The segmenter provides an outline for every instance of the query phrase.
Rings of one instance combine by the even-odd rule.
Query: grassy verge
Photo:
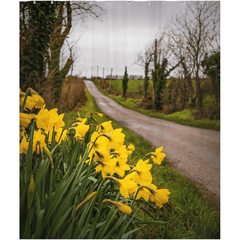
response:
[[[194,119],[194,116],[192,111],[187,109],[185,110],[166,115],[162,113],[156,112],[151,111],[138,108],[137,105],[141,100],[142,99],[134,99],[132,98],[127,100],[120,95],[117,96],[113,94],[108,94],[105,90],[101,90],[99,87],[97,88],[107,96],[115,100],[116,102],[129,109],[139,112],[148,116],[166,120],[170,121],[189,126],[201,128],[220,131],[220,120],[211,120],[207,119],[197,120]],[[140,80],[131,80],[131,89],[128,89],[129,92],[133,92],[136,91],[136,84],[140,84],[139,83]],[[113,86],[116,90],[121,91],[121,81],[116,80],[111,82]]]
[[[202,191],[188,179],[184,177],[169,167],[169,164],[166,158],[161,165],[153,165],[152,174],[154,176],[153,183],[160,187],[169,189],[171,193],[169,203],[164,205],[162,209],[147,207],[149,211],[154,219],[169,222],[166,224],[159,224],[145,227],[146,235],[138,235],[138,238],[179,239],[187,239],[191,238],[198,239],[205,239],[220,238],[220,216],[205,200]],[[151,145],[136,134],[126,128],[121,126],[113,120],[105,115],[101,118],[97,119],[98,123],[110,120],[112,120],[113,129],[122,128],[123,132],[126,136],[125,141],[126,146],[131,143],[134,144],[136,149],[131,156],[128,163],[134,164],[147,153],[153,151],[153,149]],[[89,115],[90,110],[94,111],[101,112],[91,95],[87,93],[88,101],[86,107],[82,108],[80,113],[81,117],[85,117]],[[78,116],[76,112],[69,112],[64,115],[64,120],[67,126],[70,125],[72,118]],[[148,219],[148,215],[143,212],[138,216],[146,219]]]

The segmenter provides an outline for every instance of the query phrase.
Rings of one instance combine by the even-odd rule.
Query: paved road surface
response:
[[[137,112],[127,109],[118,104],[112,99],[100,93],[93,82],[85,80],[85,84],[89,93],[95,98],[97,104],[102,111],[104,113],[115,120],[122,125],[128,128],[139,135],[152,144],[153,147],[158,147],[163,146],[163,152],[167,154],[167,159],[176,167],[178,171],[196,182],[201,184],[211,192],[219,197],[220,195],[220,132],[216,131],[196,128],[182,125],[168,121],[146,116]]]

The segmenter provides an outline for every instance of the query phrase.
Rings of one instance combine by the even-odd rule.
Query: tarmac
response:
[[[163,152],[165,153],[168,160],[178,172],[184,175],[195,182],[200,187],[205,189],[218,198],[220,198],[220,132],[218,131],[202,129],[183,125],[169,121],[151,117],[142,114],[125,108],[112,99],[106,96],[99,91],[93,82],[86,80],[84,80],[86,86],[89,93],[94,97],[97,104],[101,111],[116,121],[121,125],[126,127],[140,136],[150,143],[153,147],[157,148],[163,146]]]

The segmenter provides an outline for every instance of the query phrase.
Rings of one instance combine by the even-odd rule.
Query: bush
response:
[[[20,189],[20,238],[99,238],[127,238],[143,227],[141,224],[162,223],[161,221],[143,221],[136,215],[140,209],[144,209],[144,205],[161,207],[168,201],[170,193],[168,189],[158,189],[152,182],[150,158],[155,164],[160,164],[165,157],[161,147],[147,154],[134,165],[128,165],[127,160],[135,148],[131,143],[128,147],[124,144],[125,136],[120,129],[112,129],[111,120],[97,125],[95,117],[102,117],[101,113],[91,112],[89,118],[76,118],[67,129],[63,120],[64,114],[58,115],[58,109],[47,110],[43,99],[32,89],[28,89],[26,93],[20,92]]]

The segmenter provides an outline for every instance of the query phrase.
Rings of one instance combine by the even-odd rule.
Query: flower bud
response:
[[[118,210],[126,214],[131,214],[132,210],[130,207],[122,203],[116,202],[108,199],[104,199],[103,202],[111,203],[113,205],[118,208]]]
[[[52,159],[51,154],[48,148],[44,146],[44,150],[50,162],[51,166],[51,168],[54,168],[53,160]]]
[[[38,94],[36,91],[29,87],[27,90],[32,94],[30,95]]]
[[[28,208],[30,208],[33,200],[34,190],[35,186],[34,185],[34,179],[32,174],[31,177],[31,178],[29,186],[28,197]]]
[[[96,192],[92,192],[89,196],[84,199],[86,200],[84,200],[76,207],[75,212],[77,210],[89,201],[95,196],[97,192],[95,191]]]

